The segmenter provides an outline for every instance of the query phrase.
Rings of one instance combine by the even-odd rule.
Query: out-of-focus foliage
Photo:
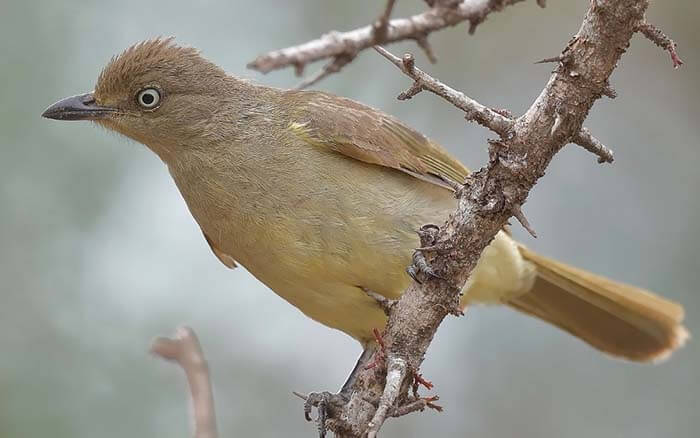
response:
[[[42,109],[60,97],[90,90],[107,59],[136,41],[158,35],[175,35],[179,42],[194,45],[228,71],[277,86],[291,86],[297,81],[290,70],[263,76],[245,70],[245,64],[262,51],[301,42],[332,29],[344,30],[368,23],[384,6],[372,1],[120,1],[1,1],[0,9],[0,437],[32,436],[122,438],[126,436],[188,436],[186,389],[179,369],[147,355],[148,340],[186,322],[196,329],[211,362],[222,436],[314,436],[292,391],[338,388],[360,351],[352,339],[310,321],[242,270],[228,271],[213,257],[163,166],[146,148],[84,123],[60,123],[39,119]],[[654,2],[647,17],[675,37],[686,65],[674,72],[667,55],[642,38],[635,38],[612,81],[620,97],[597,103],[587,122],[593,133],[616,151],[615,165],[599,166],[593,157],[574,146],[567,147],[532,194],[525,212],[541,236],[536,242],[515,226],[517,235],[542,253],[660,292],[685,304],[691,331],[700,334],[700,271],[698,263],[700,205],[699,90],[698,4]],[[422,371],[435,383],[446,410],[440,415],[430,412],[387,424],[385,436],[649,437],[692,437],[697,435],[700,355],[693,342],[661,366],[638,366],[602,357],[582,343],[539,322],[500,308],[473,308],[465,318],[448,320],[439,333]],[[431,39],[441,62],[431,67],[411,43],[391,47],[392,51],[415,51],[421,67],[486,104],[522,112],[543,87],[551,67],[532,62],[558,53],[579,25],[588,2],[557,0],[541,11],[531,0],[493,15],[470,37],[465,26],[438,33]],[[320,88],[361,100],[396,115],[444,144],[473,168],[485,163],[487,131],[464,123],[461,113],[426,92],[406,103],[394,99],[410,82],[383,59],[367,51],[341,73],[319,84]],[[395,15],[421,11],[424,1],[400,1]]]

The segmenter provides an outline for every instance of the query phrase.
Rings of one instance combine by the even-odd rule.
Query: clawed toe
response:
[[[307,421],[313,421],[311,414],[313,408],[316,408],[318,414],[315,420],[316,422],[320,438],[325,438],[327,432],[326,421],[329,416],[329,412],[335,408],[342,408],[348,401],[340,394],[336,394],[324,391],[324,392],[311,393],[306,396],[304,407],[304,416]]]
[[[420,284],[421,282],[419,274],[423,274],[427,276],[444,280],[444,278],[437,273],[428,263],[425,257],[421,251],[416,251],[413,255],[412,264],[407,268],[407,272],[411,277],[414,280]]]
[[[421,247],[414,252],[411,265],[407,268],[407,272],[416,282],[421,283],[420,279],[421,275],[434,278],[443,279],[429,264],[424,255],[424,251],[438,251],[439,249],[436,245],[438,235],[440,228],[436,225],[432,224],[428,224],[421,227],[417,232],[420,239]]]

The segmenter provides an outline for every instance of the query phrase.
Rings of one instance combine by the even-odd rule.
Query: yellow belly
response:
[[[409,284],[411,278],[404,272],[412,253],[410,248],[394,269],[382,270],[397,262],[390,254],[378,252],[357,254],[364,259],[356,264],[374,263],[384,275],[372,276],[373,271],[364,271],[366,276],[355,282],[347,281],[349,270],[340,272],[334,268],[342,264],[331,254],[324,254],[312,263],[327,269],[320,269],[286,261],[273,256],[265,259],[253,259],[242,262],[250,272],[279,295],[311,318],[325,325],[343,331],[364,344],[373,339],[372,329],[383,329],[386,322],[386,317],[375,301],[366,294],[360,286],[375,284],[373,291],[391,298],[397,298]],[[472,304],[499,304],[529,290],[534,280],[534,268],[523,260],[512,239],[501,231],[483,254],[463,292],[462,307]],[[353,264],[352,259],[347,262]]]
[[[217,248],[244,266],[257,278],[312,319],[346,333],[363,343],[371,341],[373,328],[382,329],[386,321],[383,311],[361,288],[367,288],[392,299],[400,296],[411,280],[405,271],[419,242],[416,230],[425,223],[442,224],[456,205],[452,192],[394,170],[366,164],[339,156],[324,156],[320,164],[309,163],[314,157],[305,161],[310,168],[294,169],[295,183],[291,184],[277,173],[242,175],[238,171],[216,172],[223,181],[197,179],[196,175],[204,173],[196,170],[189,181],[187,172],[171,168],[174,177],[193,215]],[[465,290],[463,303],[499,303],[529,289],[533,276],[510,237],[501,232],[484,253]],[[233,192],[226,187],[238,187],[241,191]]]

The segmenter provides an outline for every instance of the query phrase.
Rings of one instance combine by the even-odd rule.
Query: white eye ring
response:
[[[151,109],[155,108],[159,105],[161,97],[159,90],[155,88],[146,88],[138,93],[137,97],[137,101],[140,106],[147,109]]]

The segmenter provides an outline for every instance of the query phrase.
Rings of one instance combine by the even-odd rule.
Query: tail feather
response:
[[[682,325],[684,314],[682,306],[639,288],[616,282],[538,255],[520,245],[521,255],[536,267],[537,277],[531,291],[510,300],[508,304],[515,309],[540,318],[578,337],[601,351],[617,357],[643,362],[663,360],[674,350],[683,345],[689,335]]]

